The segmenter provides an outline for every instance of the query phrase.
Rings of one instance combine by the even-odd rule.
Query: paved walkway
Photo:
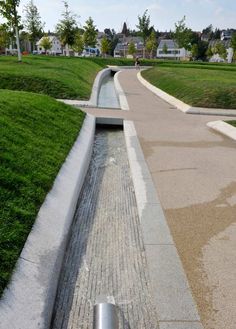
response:
[[[184,114],[163,101],[141,85],[137,79],[135,70],[125,70],[119,76],[120,83],[125,92],[130,109],[129,113],[123,115],[134,122],[141,145],[175,242],[201,315],[205,329],[234,329],[236,325],[236,259],[235,255],[236,245],[236,155],[235,142],[215,132],[207,127],[206,123],[210,121],[219,120],[219,117]]]

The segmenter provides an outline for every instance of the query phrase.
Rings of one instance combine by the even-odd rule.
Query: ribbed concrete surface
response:
[[[81,195],[72,229],[72,233],[65,259],[54,312],[53,329],[85,329],[92,328],[93,306],[98,296],[114,296],[115,301],[119,308],[120,328],[128,329],[158,329],[156,310],[151,299],[147,266],[135,198],[126,151],[123,131],[116,131],[99,130],[96,135],[94,152],[93,157]]]

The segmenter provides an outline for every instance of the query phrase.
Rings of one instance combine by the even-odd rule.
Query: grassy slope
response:
[[[98,72],[107,65],[133,65],[134,61],[127,59],[117,59],[109,58],[105,59],[101,58],[93,58],[89,59],[85,58],[69,58],[61,57],[39,56],[25,56],[22,63],[18,63],[15,57],[10,57],[0,56],[0,89],[21,90],[46,94],[55,98],[74,99],[89,99],[92,84]],[[143,64],[150,64],[150,61],[144,61]]]
[[[60,168],[78,135],[84,116],[82,112],[58,102],[46,96],[42,96],[30,93],[9,91],[0,90],[0,150],[0,262],[0,294],[7,283],[16,261],[33,224],[38,211],[46,195],[50,189],[57,174]]]
[[[236,121],[226,121],[226,123],[227,123],[235,127],[236,127]]]
[[[46,94],[56,98],[61,98],[88,99],[91,91],[91,86],[99,70],[101,70],[101,66],[94,62],[82,59],[76,58],[50,57],[44,56],[32,57],[34,56],[24,58],[22,63],[17,63],[15,58],[8,57],[0,57],[0,73],[1,77],[0,82],[0,89],[22,90]]]
[[[147,71],[142,72],[143,77],[148,80],[152,84],[192,106],[236,109],[236,66],[216,65],[199,65],[193,66],[192,64],[186,65],[166,65],[164,64]]]

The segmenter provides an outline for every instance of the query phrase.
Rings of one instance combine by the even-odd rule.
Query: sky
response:
[[[226,29],[227,28],[236,28],[236,0],[133,0],[128,1],[126,0],[101,0],[97,1],[93,0],[88,0],[84,1],[78,0],[68,0],[69,7],[72,12],[78,15],[78,21],[82,27],[89,16],[91,16],[97,28],[102,31],[106,28],[114,28],[116,32],[120,32],[122,28],[123,23],[126,22],[128,27],[133,30],[138,23],[138,16],[142,16],[147,8],[151,21],[151,25],[154,25],[155,29],[161,31],[165,31],[174,30],[176,24],[185,14],[186,18],[186,25],[194,31],[201,31],[212,23],[214,28]],[[37,6],[42,19],[45,23],[45,31],[53,31],[59,19],[61,19],[61,14],[64,8],[62,0],[34,0],[35,5]],[[19,9],[20,13],[29,0],[21,0]]]

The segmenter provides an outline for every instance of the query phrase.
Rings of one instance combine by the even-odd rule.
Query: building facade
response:
[[[179,48],[177,43],[174,40],[170,39],[162,39],[159,44],[157,49],[157,53],[156,57],[158,58],[169,59],[182,59],[180,60],[188,59],[190,54],[185,48]]]

